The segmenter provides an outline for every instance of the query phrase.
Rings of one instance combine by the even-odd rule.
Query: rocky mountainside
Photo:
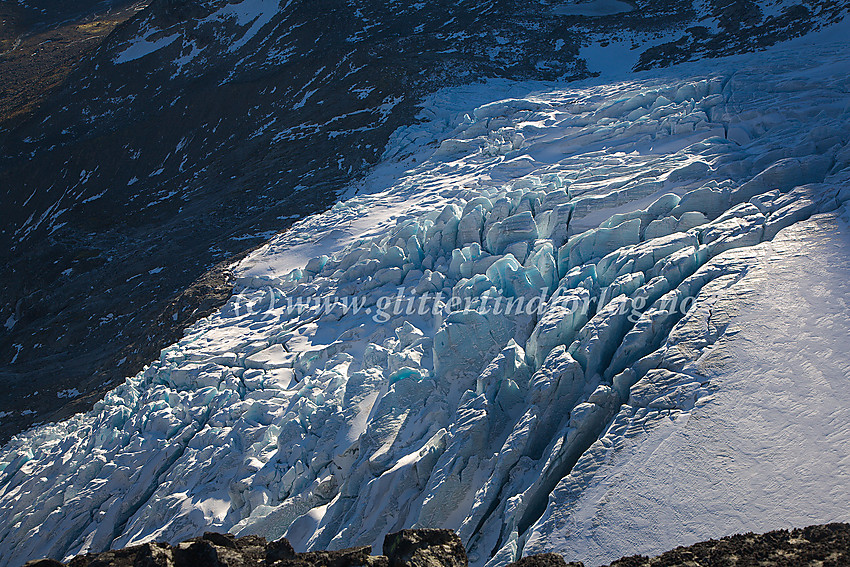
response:
[[[20,122],[35,109],[46,95],[64,81],[82,59],[89,55],[112,30],[145,6],[146,2],[110,1],[88,1],[71,3],[40,1],[37,8],[24,2],[4,2],[0,7],[0,76],[4,77],[0,92],[0,127],[7,129]]]
[[[497,0],[417,3],[328,0],[310,2],[295,0],[158,0],[119,26],[25,122],[7,122],[0,131],[0,205],[4,212],[0,246],[0,441],[38,422],[58,419],[89,407],[110,388],[157,355],[160,349],[180,337],[184,328],[222,303],[231,292],[227,264],[300,218],[331,206],[341,191],[378,161],[393,131],[416,120],[419,100],[437,88],[491,78],[569,80],[598,75],[600,58],[614,59],[626,69],[647,69],[695,59],[751,51],[812,31],[843,17],[849,7],[840,0],[670,0],[509,2]],[[28,9],[47,11],[54,5],[28,0]]]
[[[176,545],[151,543],[124,549],[76,557],[67,563],[69,567],[375,567],[467,567],[468,563],[465,551],[459,537],[449,530],[418,529],[389,534],[384,540],[383,555],[374,556],[370,546],[340,550],[297,553],[285,538],[269,543],[264,538],[253,536],[237,538],[229,534],[210,533]],[[633,556],[615,561],[609,567],[840,567],[850,564],[850,526],[846,524],[831,524],[800,529],[776,531],[761,535],[749,533],[677,548],[657,557]],[[551,553],[525,557],[507,567],[585,567],[581,562],[567,562],[559,555]],[[27,563],[27,567],[59,567],[65,564],[51,560],[37,560]]]

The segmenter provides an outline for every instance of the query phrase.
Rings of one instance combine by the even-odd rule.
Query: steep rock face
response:
[[[0,231],[0,362],[0,385],[9,395],[0,400],[0,440],[43,419],[57,419],[87,406],[120,378],[132,373],[206,310],[194,305],[175,311],[167,306],[214,264],[247,250],[302,215],[329,207],[343,187],[377,161],[392,131],[414,119],[419,98],[436,87],[493,78],[577,79],[597,73],[596,47],[621,49],[623,61],[637,69],[757,48],[812,30],[845,14],[844,2],[786,1],[763,6],[752,2],[636,1],[610,13],[567,2],[525,3],[486,1],[435,3],[245,0],[241,2],[159,0],[115,31],[99,49],[28,122],[0,134],[0,199],[5,222]]]

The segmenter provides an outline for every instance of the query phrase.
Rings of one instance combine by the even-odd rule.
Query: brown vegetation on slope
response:
[[[46,94],[61,84],[80,61],[92,52],[115,27],[128,19],[148,4],[147,0],[130,2],[95,13],[82,14],[68,20],[45,26],[36,21],[21,7],[11,2],[0,3],[0,125],[4,125],[10,120],[23,117],[37,107]]]

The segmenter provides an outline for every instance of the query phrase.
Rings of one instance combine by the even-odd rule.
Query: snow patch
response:
[[[154,32],[143,38],[138,38],[126,48],[117,55],[113,62],[115,64],[122,64],[142,58],[170,45],[180,37],[177,33],[152,40],[150,39],[162,32]]]

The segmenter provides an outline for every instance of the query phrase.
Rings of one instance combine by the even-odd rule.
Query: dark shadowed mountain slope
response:
[[[3,79],[0,89],[0,124],[8,128],[11,124],[3,124],[14,119],[20,121],[35,108],[47,93],[61,84],[81,60],[92,52],[115,27],[145,7],[147,1],[110,0],[73,2],[39,1],[37,7],[22,1],[16,2],[3,2],[0,6],[0,75]]]

